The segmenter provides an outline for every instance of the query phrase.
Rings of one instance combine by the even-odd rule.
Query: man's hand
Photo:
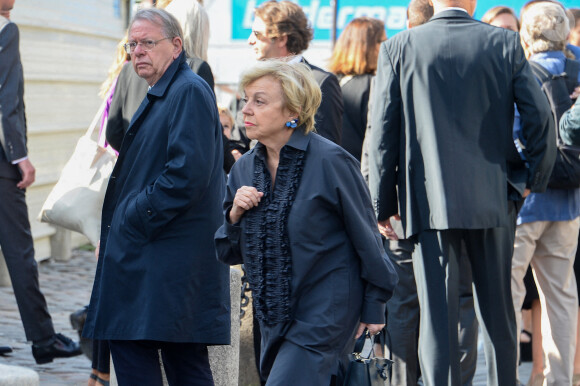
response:
[[[526,188],[524,191],[524,193],[522,195],[523,198],[526,198],[531,192],[531,190]]]
[[[385,324],[368,324],[361,322],[358,329],[356,334],[355,339],[357,339],[361,336],[364,331],[365,328],[368,329],[370,335],[377,335],[384,328]]]
[[[255,187],[247,186],[243,186],[238,189],[234,198],[232,208],[229,214],[230,223],[233,224],[237,223],[245,212],[258,205],[262,198],[264,194],[263,192],[259,192]]]
[[[243,154],[240,151],[236,149],[235,149],[231,151],[231,153],[236,161],[240,159]]]
[[[388,220],[379,221],[378,224],[378,228],[380,233],[388,239],[393,240],[397,240],[399,239],[391,225],[390,219],[386,219]],[[398,214],[391,217],[396,220],[400,220],[400,216]]]
[[[580,86],[576,87],[574,91],[570,96],[571,99],[577,99],[580,95]]]
[[[29,159],[25,159],[17,164],[21,172],[22,176],[22,180],[16,184],[19,189],[25,189],[31,185],[35,180],[35,169]]]

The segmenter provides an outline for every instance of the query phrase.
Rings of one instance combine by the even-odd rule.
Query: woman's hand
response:
[[[365,328],[368,329],[370,335],[376,335],[381,332],[382,329],[384,328],[385,324],[368,324],[361,322],[359,325],[355,339],[357,339],[361,336],[365,329]]]
[[[233,201],[233,205],[230,211],[229,216],[229,223],[233,224],[237,223],[245,212],[258,205],[262,198],[264,194],[263,192],[259,192],[255,187],[247,186],[241,186],[237,191]]]

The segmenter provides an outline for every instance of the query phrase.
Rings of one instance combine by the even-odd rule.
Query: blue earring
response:
[[[289,121],[285,123],[286,127],[291,128],[297,128],[298,118],[294,118],[296,119],[292,119]]]

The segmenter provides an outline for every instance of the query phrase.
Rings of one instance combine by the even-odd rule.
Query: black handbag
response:
[[[375,343],[375,337],[370,336],[367,330],[356,342],[353,353],[349,355],[349,364],[345,379],[344,386],[390,386],[390,381],[391,367],[393,362],[391,360],[374,356],[374,348],[370,350],[369,357],[360,356],[366,340],[370,340],[373,347]],[[381,345],[384,350],[384,332],[379,335]]]

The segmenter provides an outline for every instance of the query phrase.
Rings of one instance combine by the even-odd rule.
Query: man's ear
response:
[[[172,39],[173,49],[173,58],[174,60],[177,59],[183,50],[183,42],[181,38],[179,37],[175,37]]]
[[[286,47],[288,41],[288,37],[287,35],[283,35],[276,38],[276,45],[280,48]]]

